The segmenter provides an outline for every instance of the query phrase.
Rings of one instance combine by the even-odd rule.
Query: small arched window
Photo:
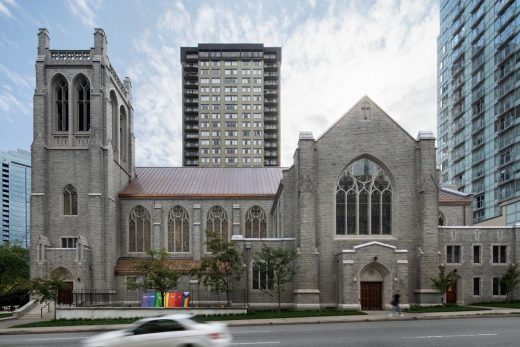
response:
[[[68,86],[67,82],[64,77],[61,76],[55,81],[54,86],[55,117],[55,126],[57,131],[68,131]]]
[[[118,119],[119,121],[118,107],[117,98],[113,90],[110,94],[111,111],[112,119],[112,144],[113,148],[117,150],[119,147],[119,135],[118,137],[119,130]]]
[[[143,252],[148,251],[151,247],[151,221],[149,212],[142,206],[136,206],[130,211],[129,220],[129,252]]]
[[[255,205],[249,209],[246,214],[245,223],[245,238],[264,238],[267,236],[266,227],[266,221],[265,214],[264,210],[260,207]]]
[[[337,183],[336,196],[336,234],[358,235],[391,234],[391,212],[392,190],[390,178],[381,167],[369,159],[364,158],[354,162],[345,169],[340,176]]]
[[[88,80],[82,75],[78,80],[76,85],[77,99],[77,121],[78,131],[90,131],[90,86]]]
[[[229,240],[228,223],[227,215],[225,210],[220,206],[214,206],[208,211],[207,226],[207,230],[216,234],[220,236],[222,240]]]
[[[446,221],[445,217],[443,213],[439,211],[439,215],[438,224],[440,226],[444,226],[446,225]]]
[[[67,185],[66,185],[63,191],[63,197],[64,215],[77,215],[78,213],[78,209],[77,192],[73,185],[69,184]]]
[[[189,216],[187,212],[182,206],[176,206],[170,210],[168,220],[168,252],[189,252],[190,241],[189,220]]]

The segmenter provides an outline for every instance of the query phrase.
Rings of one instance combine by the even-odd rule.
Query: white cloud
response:
[[[0,74],[3,74],[7,76],[9,80],[14,83],[17,87],[31,89],[31,86],[34,85],[33,80],[31,77],[23,77],[14,71],[7,68],[4,65],[0,64]]]
[[[3,85],[0,91],[0,118],[10,122],[14,121],[13,115],[18,116],[22,113],[28,115],[31,110],[32,104],[28,102],[24,102],[18,99],[14,94],[12,88],[6,85]]]
[[[2,0],[4,1],[0,1],[0,14],[10,18],[14,19],[14,16],[13,16],[9,7],[17,7],[17,5],[16,1],[12,0]]]
[[[83,25],[89,28],[97,27],[96,26],[95,11],[101,6],[102,0],[67,0],[69,8],[73,15],[77,17],[81,21]]]
[[[182,124],[180,46],[190,46],[205,42],[261,42],[268,46],[282,46],[281,113],[282,165],[292,165],[292,156],[297,144],[299,131],[312,130],[316,138],[359,100],[364,95],[368,95],[413,136],[420,130],[436,130],[436,37],[438,33],[438,4],[434,1],[425,2],[380,0],[361,8],[353,2],[329,2],[325,14],[319,15],[308,8],[301,10],[288,7],[270,8],[263,4],[229,2],[205,4],[189,11],[180,1],[171,5],[157,21],[156,25],[136,41],[136,48],[143,56],[142,62],[132,67],[129,72],[134,81],[134,104],[136,116],[135,127],[138,140],[137,147],[137,165],[181,165],[182,151]],[[291,6],[283,2],[278,6]],[[308,3],[313,8],[313,0]]]

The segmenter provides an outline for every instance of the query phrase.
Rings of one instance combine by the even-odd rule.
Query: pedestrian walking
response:
[[[388,316],[391,317],[393,317],[394,313],[398,314],[399,316],[403,316],[402,312],[401,314],[400,301],[400,292],[398,289],[393,296],[393,298],[391,302],[392,308],[392,310]]]

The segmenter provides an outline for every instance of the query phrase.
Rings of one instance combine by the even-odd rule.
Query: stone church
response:
[[[34,102],[34,135],[32,150],[31,247],[31,277],[46,277],[55,272],[65,278],[70,292],[109,292],[118,304],[139,304],[136,295],[126,289],[126,279],[135,264],[146,257],[146,249],[166,249],[175,268],[186,273],[183,283],[193,283],[188,274],[206,253],[205,230],[212,230],[232,241],[245,258],[246,275],[235,284],[236,290],[246,290],[250,306],[265,307],[273,304],[273,300],[261,294],[260,288],[267,284],[261,268],[253,264],[254,254],[265,245],[295,249],[297,253],[297,273],[282,301],[284,306],[298,309],[328,307],[378,309],[388,307],[393,293],[399,289],[404,304],[430,305],[439,303],[439,293],[432,288],[431,278],[437,276],[439,264],[456,271],[457,282],[448,294],[448,301],[461,304],[505,299],[498,280],[509,264],[516,263],[520,249],[515,226],[481,227],[468,225],[471,218],[471,196],[438,184],[434,135],[423,131],[414,139],[369,98],[364,97],[317,139],[311,132],[301,132],[290,168],[237,168],[135,167],[134,115],[130,78],[118,78],[107,56],[107,39],[102,29],[95,29],[93,48],[86,50],[52,50],[48,30],[39,29]]]

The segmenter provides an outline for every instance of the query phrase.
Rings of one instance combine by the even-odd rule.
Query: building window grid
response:
[[[446,247],[446,263],[451,264],[459,264],[461,263],[462,255],[462,247],[459,245],[449,245],[447,246]]]

